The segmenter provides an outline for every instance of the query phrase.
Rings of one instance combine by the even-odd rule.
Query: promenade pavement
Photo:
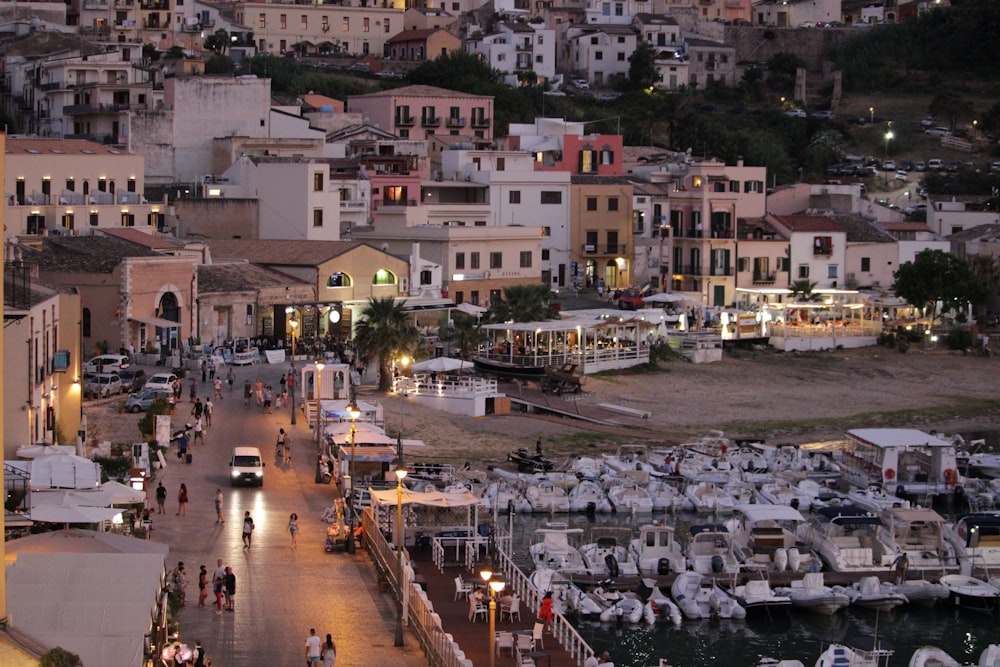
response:
[[[193,445],[193,464],[181,464],[172,448],[148,493],[155,508],[155,483],[162,481],[168,492],[165,514],[155,514],[151,539],[169,545],[168,570],[183,560],[187,574],[187,604],[179,615],[181,642],[191,645],[200,640],[215,667],[257,666],[301,666],[305,658],[304,642],[311,627],[322,637],[331,632],[338,648],[337,667],[392,665],[400,667],[425,667],[428,663],[414,635],[406,630],[404,647],[394,647],[396,607],[389,594],[378,592],[374,567],[363,550],[352,555],[324,552],[326,524],[319,519],[336,494],[336,486],[315,484],[315,440],[300,411],[297,426],[291,426],[288,406],[264,415],[255,405],[245,406],[242,397],[244,380],[259,378],[277,388],[279,375],[290,367],[263,365],[235,367],[236,383],[215,406],[211,426],[206,432],[204,444]],[[232,567],[236,576],[235,611],[215,614],[211,590],[205,608],[197,607],[199,566],[205,564],[210,576],[219,558]],[[228,461],[232,446],[259,446],[267,462],[264,487],[230,487]],[[279,427],[291,434],[293,454],[290,466],[275,462],[274,447]],[[250,511],[256,525],[252,549],[243,549],[241,534],[243,512]],[[172,421],[175,427],[191,420],[187,385],[181,402]],[[190,500],[187,516],[176,516],[179,484],[186,483]],[[215,524],[214,498],[217,487],[223,491],[225,524]],[[286,525],[292,512],[299,514],[298,546],[293,549]],[[208,382],[197,391],[203,399],[212,393]]]

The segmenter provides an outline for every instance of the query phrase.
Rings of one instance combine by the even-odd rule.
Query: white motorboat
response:
[[[961,663],[939,647],[933,646],[922,646],[914,651],[909,661],[908,667],[961,667]]]
[[[958,605],[964,607],[977,610],[988,611],[994,611],[1000,602],[1000,588],[989,582],[970,576],[958,574],[950,574],[941,577],[940,582],[946,586]]]
[[[680,511],[693,509],[693,503],[679,491],[676,486],[667,479],[652,477],[646,487],[652,501],[654,511]]]
[[[779,478],[767,483],[762,484],[757,492],[758,502],[771,504],[788,506],[803,511],[808,511],[812,505],[813,496],[801,492],[797,487],[787,480]]]
[[[568,493],[569,510],[573,512],[603,513],[612,511],[612,505],[600,484],[592,479],[581,479],[580,483]]]
[[[625,482],[611,485],[606,492],[612,507],[612,511],[622,512],[651,513],[653,509],[653,503],[649,493],[645,488],[633,482]]]
[[[529,552],[536,570],[544,568],[569,573],[587,573],[587,567],[577,545],[582,538],[583,530],[578,528],[561,528],[550,527],[535,530],[536,540],[529,548]]]
[[[686,553],[688,563],[693,571],[703,574],[734,573],[740,570],[740,561],[735,549],[733,538],[724,525],[708,524],[705,525],[694,525],[690,527],[691,539],[687,546]]]
[[[799,445],[789,444],[780,444],[772,448],[765,446],[764,450],[769,459],[773,470],[794,474],[798,476],[804,475],[807,479],[819,481],[833,480],[841,478],[841,468],[827,452],[803,451]]]
[[[626,471],[642,471],[653,472],[657,469],[651,464],[647,446],[638,444],[620,446],[616,454],[602,454],[603,465],[607,470],[617,474]]]
[[[888,664],[888,660],[893,652],[887,649],[876,648],[872,650],[863,650],[840,644],[832,644],[820,655],[814,667],[884,667]]]
[[[690,450],[679,450],[678,454],[683,452],[683,457],[677,461],[677,470],[680,475],[689,481],[698,483],[702,482],[718,484],[724,484],[734,477],[735,473],[730,463],[725,459],[700,453]]]
[[[599,479],[602,473],[603,463],[591,457],[580,456],[573,459],[566,470],[580,479],[588,479],[595,480]]]
[[[634,593],[624,593],[621,598],[602,612],[599,617],[602,622],[609,622],[615,620],[619,620],[633,624],[645,621],[650,624],[655,623],[655,615],[652,607],[642,600]]]
[[[775,593],[789,597],[793,607],[824,615],[832,615],[850,605],[850,597],[844,592],[836,591],[830,586],[825,585],[823,572],[807,572],[800,581],[794,579],[789,587],[779,587],[774,589]]]
[[[952,573],[958,572],[958,562],[955,547],[944,539],[946,520],[933,509],[918,507],[916,508],[890,508],[881,515],[883,526],[878,532],[880,539],[896,552],[897,557],[905,553],[907,558],[908,570],[917,572]]]
[[[561,614],[575,613],[585,616],[598,615],[607,607],[591,595],[586,593],[570,580],[568,575],[560,571],[546,568],[540,568],[533,571],[529,576],[529,583],[541,594],[552,592],[553,609]]]
[[[903,595],[894,591],[891,586],[884,583],[876,576],[867,576],[851,586],[834,586],[835,591],[845,593],[850,599],[852,605],[866,609],[882,612],[887,612],[907,603],[907,598]]]
[[[715,584],[713,580],[697,572],[683,572],[678,575],[672,584],[671,591],[672,596],[677,605],[687,619],[702,619],[714,617],[736,619],[742,619],[746,617],[746,610],[731,596]]]
[[[686,559],[681,546],[675,539],[675,530],[673,526],[655,523],[642,526],[639,532],[639,537],[631,540],[630,549],[640,573],[644,575],[665,575],[670,573],[683,572],[686,568]]]
[[[932,607],[940,601],[949,597],[950,593],[947,586],[938,582],[934,582],[924,579],[905,580],[900,584],[885,584],[892,590],[905,596],[911,606]]]
[[[974,571],[997,571],[1000,567],[1000,511],[968,514],[961,516],[945,530],[944,537],[954,546],[961,574],[972,575]]]
[[[977,665],[979,667],[1000,667],[1000,644],[989,644],[981,653]]]
[[[791,600],[789,596],[779,594],[772,590],[769,583],[766,579],[752,579],[734,587],[734,595],[737,601],[749,614],[764,611],[769,612],[776,609],[791,607]]]
[[[705,513],[731,513],[736,505],[735,499],[718,485],[710,482],[698,482],[687,486],[684,493],[692,503],[696,512]]]
[[[499,480],[488,485],[483,491],[478,506],[490,509],[495,509],[499,512],[508,512],[523,513],[532,511],[531,505],[518,488],[516,484],[503,480]]]
[[[549,480],[543,480],[527,487],[525,491],[525,497],[531,505],[533,512],[569,512],[569,499],[566,491]]]
[[[639,572],[637,565],[628,547],[632,530],[627,528],[617,530],[605,527],[594,535],[594,541],[585,544],[580,547],[579,551],[589,572],[595,576],[616,578],[620,576],[636,576]],[[624,539],[619,539],[612,531],[624,534]]]
[[[730,464],[739,474],[741,478],[756,485],[762,484],[772,481],[774,476],[770,463],[764,453],[754,447],[743,446],[728,450],[726,457]]]
[[[969,455],[966,464],[982,475],[989,478],[994,479],[1000,478],[1000,454],[989,452],[982,452]]]
[[[912,504],[907,500],[887,493],[880,484],[870,484],[865,487],[852,488],[847,494],[848,498],[854,505],[877,515],[881,515],[886,510],[893,508],[909,508]]]
[[[669,622],[676,626],[681,625],[682,615],[678,606],[666,595],[660,589],[655,580],[647,578],[643,578],[635,593],[650,606],[657,621]]]
[[[805,519],[799,511],[787,505],[754,504],[737,506],[735,517],[725,524],[732,535],[737,554],[745,566],[782,571],[788,569],[797,572],[808,572],[817,564],[808,546],[798,541],[797,533],[798,527],[805,524]]]
[[[883,543],[878,540],[877,531],[881,523],[880,519],[871,513],[852,506],[820,508],[815,512],[813,521],[798,528],[798,538],[811,547],[831,570],[841,572],[887,571],[892,569],[896,556],[894,551],[888,551]]]

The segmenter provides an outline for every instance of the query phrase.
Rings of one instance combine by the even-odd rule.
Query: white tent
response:
[[[685,295],[676,293],[658,293],[643,297],[644,303],[674,303],[691,301],[691,298]]]
[[[429,359],[412,364],[410,368],[414,371],[423,372],[431,372],[444,373],[473,368],[473,363],[458,359],[443,356]]]
[[[414,491],[403,487],[402,492],[402,504],[417,504],[438,507],[461,507],[473,505],[477,505],[479,499],[470,492],[450,492],[432,491],[428,492]],[[397,489],[381,490],[370,489],[373,501],[379,504],[395,506],[397,502]]]
[[[30,511],[30,516],[33,521],[54,523],[75,524],[84,524],[99,523],[112,518],[121,514],[123,510],[119,508],[103,507],[98,507],[70,504],[44,504],[33,506]]]

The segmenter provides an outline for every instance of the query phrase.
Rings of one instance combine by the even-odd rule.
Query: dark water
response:
[[[608,650],[616,667],[656,667],[662,657],[673,667],[753,667],[764,657],[799,660],[807,667],[811,667],[831,642],[862,648],[871,648],[874,637],[882,647],[895,651],[888,661],[889,667],[906,667],[915,649],[928,644],[943,649],[962,664],[976,664],[982,651],[989,643],[1000,643],[1000,623],[995,615],[954,608],[948,600],[931,609],[904,607],[886,614],[851,608],[832,617],[822,616],[796,610],[782,611],[771,617],[750,618],[744,621],[719,620],[685,621],[677,629],[670,624],[644,625],[620,625],[581,620],[575,624],[582,637],[598,652]],[[706,522],[686,514],[643,516],[605,514],[590,518],[578,515],[518,515],[512,527],[515,549],[523,557],[536,529],[553,520],[586,529],[592,526],[609,525],[638,527],[654,518],[676,525],[678,539],[686,543],[686,526],[694,521]],[[962,433],[967,442],[979,438],[987,439],[985,451],[1000,451],[1000,432]]]

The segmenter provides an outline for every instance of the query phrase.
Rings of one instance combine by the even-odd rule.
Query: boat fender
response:
[[[723,572],[724,568],[724,560],[722,556],[718,555],[713,555],[711,559],[711,571],[714,573],[719,573]]]
[[[605,558],[605,564],[606,564],[609,576],[614,577],[620,576],[620,569],[619,564],[617,560],[613,554],[608,554]]]
[[[788,569],[792,571],[798,571],[801,564],[801,555],[799,549],[796,547],[790,547],[788,550]]]
[[[958,478],[957,475],[957,471],[953,469],[946,469],[943,474],[944,476],[945,484],[950,487],[956,486]]]
[[[894,479],[895,477],[895,470],[891,468],[887,468],[884,473],[885,478],[890,481]]]
[[[660,558],[657,563],[657,574],[662,576],[670,574],[670,562],[668,558]]]
[[[777,548],[773,554],[773,562],[777,571],[784,571],[788,565],[789,560],[788,553],[785,548]]]

